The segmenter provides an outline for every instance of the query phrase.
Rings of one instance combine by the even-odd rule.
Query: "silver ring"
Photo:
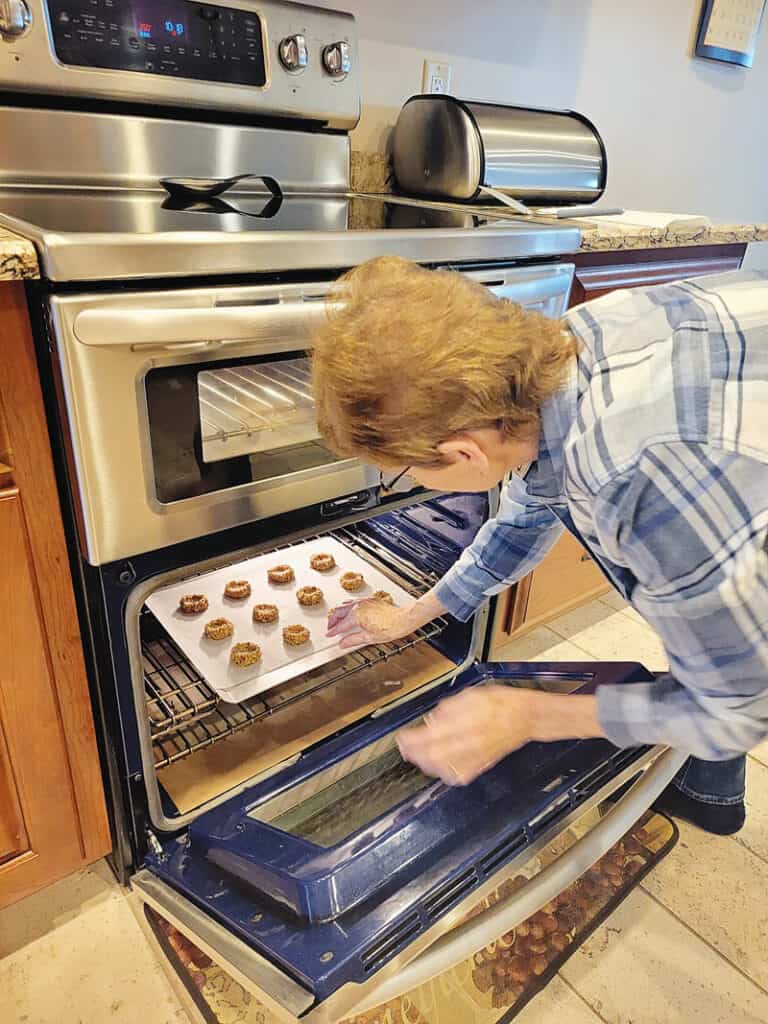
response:
[[[454,779],[458,782],[460,778],[460,774],[454,765],[449,761],[445,761],[453,774]]]

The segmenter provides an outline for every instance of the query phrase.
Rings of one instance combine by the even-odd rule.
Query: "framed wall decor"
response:
[[[703,0],[695,47],[695,55],[709,59],[751,67],[756,44],[765,7],[766,0]]]

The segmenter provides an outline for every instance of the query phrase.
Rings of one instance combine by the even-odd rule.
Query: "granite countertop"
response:
[[[36,278],[40,277],[36,250],[32,243],[10,231],[0,226],[0,281],[6,281]]]
[[[558,223],[576,225],[582,232],[582,243],[579,252],[590,252],[681,247],[703,245],[720,245],[736,243],[768,242],[768,224],[713,224],[690,227],[675,226],[667,228],[628,224],[612,224],[601,222],[601,218],[587,218],[580,220],[559,220]]]

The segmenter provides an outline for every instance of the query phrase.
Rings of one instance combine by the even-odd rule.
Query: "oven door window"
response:
[[[146,396],[155,491],[160,503],[169,503],[249,483],[269,482],[321,469],[339,461],[320,439],[311,392],[309,359],[294,352],[285,356],[167,367],[153,369],[146,376]]]

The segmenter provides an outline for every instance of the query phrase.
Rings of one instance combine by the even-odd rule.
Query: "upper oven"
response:
[[[324,315],[329,281],[57,296],[50,298],[50,315],[62,417],[66,420],[70,472],[77,489],[76,507],[82,552],[92,565],[103,564],[300,508],[325,505],[335,515],[341,498],[355,511],[376,503],[377,472],[355,460],[337,458],[324,444],[317,427],[310,387],[309,360],[314,332]],[[515,267],[501,265],[468,272],[499,295],[556,317],[563,313],[574,273],[571,265]]]

